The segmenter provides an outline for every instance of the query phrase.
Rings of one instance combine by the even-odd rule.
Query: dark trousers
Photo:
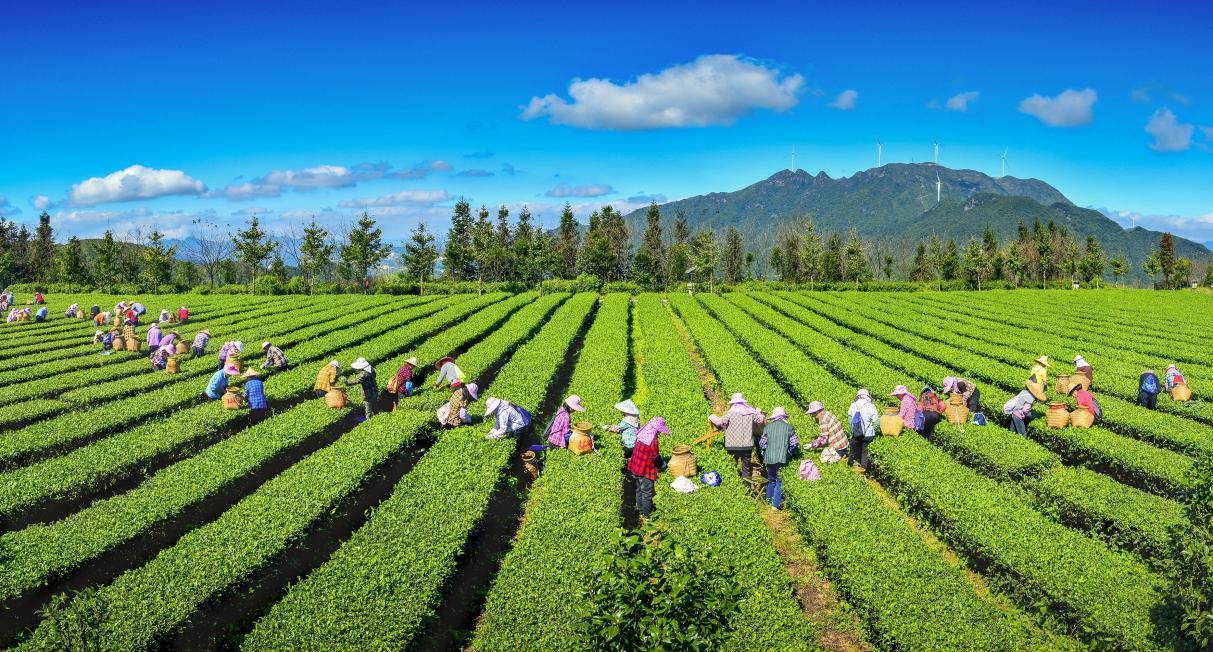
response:
[[[748,448],[743,450],[729,450],[728,452],[738,460],[740,477],[744,480],[748,479],[752,477],[753,468],[751,456],[753,450]]]
[[[655,492],[654,480],[633,474],[633,478],[636,486],[635,498],[637,511],[641,516],[646,517],[650,515],[652,511]]]
[[[269,408],[250,408],[249,413],[249,427],[260,423],[269,417]]]
[[[768,482],[765,488],[765,492],[768,503],[772,505],[775,509],[780,509],[782,505],[782,481],[779,473],[784,464],[779,463],[775,464],[767,464],[766,469]]]
[[[967,402],[967,406],[971,413],[975,414],[981,412],[980,395],[980,390],[975,388]]]
[[[1138,402],[1139,405],[1152,410],[1156,408],[1157,397],[1157,393],[1150,393],[1143,391],[1139,391]]]
[[[193,358],[201,357],[205,355],[205,347],[199,346],[192,346],[191,349],[191,353]]]
[[[931,410],[924,411],[924,425],[922,434],[928,439],[928,441],[932,440],[935,429],[938,423],[942,422],[942,415],[938,412]]]
[[[863,437],[860,433],[852,436],[848,449],[848,465],[855,466],[857,462],[859,466],[866,471],[869,463],[868,452],[868,446],[871,440]]]
[[[1015,415],[1011,415],[1009,425],[1011,431],[1021,436],[1026,436],[1026,423],[1027,419]]]

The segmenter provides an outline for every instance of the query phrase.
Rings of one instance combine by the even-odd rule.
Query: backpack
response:
[[[1148,374],[1142,379],[1141,386],[1141,390],[1149,394],[1158,394],[1158,381],[1156,375],[1152,374]]]
[[[863,422],[861,414],[861,411],[857,410],[851,417],[849,425],[849,432],[852,437],[857,436],[863,437]]]
[[[816,481],[821,479],[820,472],[814,463],[810,459],[805,459],[801,461],[799,468],[799,475],[800,479],[810,481]]]
[[[915,411],[915,413],[913,429],[917,432],[921,433],[925,427],[925,414],[923,410],[919,409]]]

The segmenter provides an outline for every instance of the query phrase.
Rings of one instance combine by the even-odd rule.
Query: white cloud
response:
[[[1051,98],[1036,94],[1021,101],[1018,106],[1019,111],[1038,118],[1043,124],[1053,127],[1072,127],[1086,125],[1093,121],[1092,105],[1097,101],[1098,94],[1093,89],[1087,88],[1080,91],[1069,88],[1056,96]]]
[[[835,100],[827,105],[828,107],[839,110],[851,110],[855,108],[859,95],[857,91],[849,89],[840,93]]]
[[[103,177],[94,177],[74,185],[69,192],[69,203],[74,206],[89,206],[104,203],[143,200],[172,195],[195,195],[203,193],[206,189],[206,185],[178,170],[154,169],[139,165],[133,165],[125,169],[115,172]]]
[[[277,198],[285,191],[292,190],[303,192],[323,188],[342,188],[355,186],[360,181],[383,179],[423,179],[436,172],[452,171],[453,167],[447,162],[440,160],[426,160],[416,163],[407,169],[397,170],[385,161],[360,163],[350,167],[331,165],[320,165],[298,170],[282,170],[274,171],[253,180],[231,184],[223,188],[206,192],[203,196],[209,198],[225,198],[232,201],[244,201],[260,198]]]
[[[1150,148],[1160,152],[1166,152],[1185,151],[1191,147],[1192,139],[1195,129],[1194,125],[1180,123],[1176,116],[1169,108],[1163,107],[1155,111],[1145,127],[1145,131],[1154,138]]]
[[[145,208],[124,211],[95,210],[89,209],[81,210],[59,211],[53,215],[54,222],[61,233],[68,236],[75,235],[81,237],[99,237],[104,230],[111,230],[117,239],[126,239],[138,232],[146,234],[153,229],[159,230],[166,238],[179,239],[186,237],[189,233],[191,222],[197,219],[215,220],[214,211],[191,212],[179,211],[153,212]]]
[[[54,206],[53,201],[46,195],[35,195],[29,199],[31,204],[37,211],[44,211]]]
[[[209,198],[224,198],[234,201],[244,201],[256,198],[272,198],[281,196],[281,187],[273,185],[267,185],[255,181],[232,184],[220,189],[209,191],[202,196]]]
[[[1140,227],[1157,231],[1168,231],[1197,242],[1203,242],[1213,240],[1213,213],[1208,213],[1188,216],[1169,214],[1144,214],[1139,212],[1126,210],[1116,211],[1100,208],[1101,212],[1124,228]]]
[[[265,207],[249,207],[234,211],[230,214],[233,216],[242,217],[246,217],[254,215],[262,215],[275,212],[273,209]]]
[[[289,187],[297,189],[305,189],[347,187],[353,186],[356,181],[352,172],[346,166],[320,165],[297,171],[290,170],[272,171],[259,181],[264,185],[269,186]]]
[[[949,98],[944,104],[944,108],[952,111],[963,112],[967,111],[969,103],[977,100],[979,96],[979,91],[969,91],[960,93]]]
[[[574,79],[569,86],[570,101],[553,94],[532,98],[519,117],[525,120],[547,117],[550,123],[592,129],[635,130],[681,127],[727,126],[754,109],[786,110],[796,105],[804,84],[804,78],[798,74],[786,75],[780,70],[737,55],[702,55],[690,63],[674,65],[659,72],[641,75],[633,81],[618,85],[607,78]]]
[[[0,217],[9,217],[21,213],[21,209],[11,204],[7,197],[0,195]]]
[[[446,190],[406,190],[391,194],[372,198],[358,198],[340,201],[337,206],[344,208],[354,208],[400,206],[430,206],[434,204],[449,201],[454,198]]]
[[[577,186],[569,186],[568,184],[561,182],[545,193],[547,197],[560,198],[585,197],[598,197],[616,192],[610,185],[604,184],[592,184]]]

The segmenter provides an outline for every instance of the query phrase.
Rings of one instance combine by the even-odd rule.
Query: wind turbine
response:
[[[1004,151],[1001,156],[1001,176],[1004,177],[1006,176],[1006,159],[1009,148],[1004,148]]]
[[[941,203],[941,180],[939,175],[937,171],[936,175],[937,177],[937,203]]]
[[[940,145],[936,139],[934,142],[934,164],[938,166],[938,161],[939,149]]]
[[[876,141],[877,147],[877,167],[879,168],[881,165],[882,154],[883,146],[878,137]]]

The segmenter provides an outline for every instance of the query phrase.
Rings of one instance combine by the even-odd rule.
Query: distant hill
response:
[[[1160,233],[1140,228],[1126,230],[1098,211],[1077,207],[1058,190],[1042,180],[1007,177],[994,178],[974,170],[956,170],[932,164],[895,164],[858,172],[854,176],[835,179],[821,172],[813,176],[805,171],[781,171],[764,180],[733,192],[716,192],[663,204],[662,213],[668,223],[680,209],[694,228],[711,226],[719,231],[736,226],[757,258],[763,262],[778,237],[781,224],[810,216],[822,231],[844,231],[854,228],[864,239],[888,239],[907,243],[937,235],[962,242],[971,237],[980,237],[987,224],[1004,240],[1014,234],[1019,221],[1029,225],[1039,217],[1043,223],[1051,219],[1084,239],[1087,234],[1095,234],[1108,254],[1125,253],[1136,266],[1157,243]],[[1212,251],[1204,245],[1176,237],[1177,254],[1199,261],[1208,259]],[[645,208],[626,216],[635,239],[643,231]],[[941,184],[940,202],[936,202],[936,176]]]

